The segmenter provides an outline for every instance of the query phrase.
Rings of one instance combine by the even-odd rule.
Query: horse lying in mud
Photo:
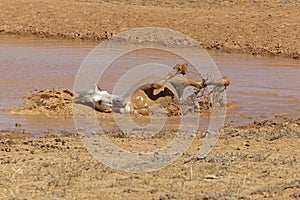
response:
[[[189,103],[189,111],[194,112],[199,111],[199,105],[196,99],[197,94],[203,89],[207,88],[209,86],[213,86],[212,92],[223,92],[230,83],[229,79],[225,77],[219,80],[209,81],[203,79],[200,81],[196,81],[192,79],[183,77],[187,72],[187,64],[177,64],[167,75],[166,77],[156,82],[143,85],[136,90],[127,98],[112,94],[106,91],[100,89],[98,85],[95,85],[94,91],[83,92],[79,93],[79,96],[74,100],[80,103],[83,97],[93,104],[95,110],[108,113],[112,112],[125,113],[134,113],[144,115],[149,115],[152,111],[151,109],[157,105],[159,105],[163,107],[167,115],[177,115],[186,113],[188,111],[183,111],[180,107],[184,101]],[[194,92],[183,100],[185,89],[189,87],[194,88]]]

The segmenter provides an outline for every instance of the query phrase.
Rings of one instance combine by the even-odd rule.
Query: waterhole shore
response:
[[[229,52],[243,52],[251,54],[264,54],[288,57],[299,60],[300,50],[300,26],[299,21],[300,1],[281,1],[277,0],[267,1],[262,0],[256,1],[249,0],[227,1],[177,1],[173,0],[163,1],[124,1],[80,0],[48,0],[44,1],[36,0],[25,1],[17,0],[6,1],[0,0],[0,34],[27,35],[34,35],[40,37],[47,37],[92,40],[104,40],[117,33],[134,28],[147,27],[159,27],[172,29],[183,33],[194,39],[206,49],[219,49]]]

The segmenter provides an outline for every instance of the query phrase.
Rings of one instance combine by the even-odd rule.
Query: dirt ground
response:
[[[293,199],[300,199],[300,151],[299,147],[300,127],[300,119],[292,121],[283,119],[281,123],[268,121],[258,122],[242,127],[234,127],[228,126],[222,131],[222,135],[212,152],[203,160],[184,162],[197,153],[203,141],[203,134],[199,133],[190,148],[181,158],[170,165],[158,171],[146,173],[132,173],[120,172],[107,167],[94,159],[88,152],[77,135],[72,134],[68,136],[51,135],[41,138],[32,138],[25,134],[1,133],[0,138],[0,195],[0,199]],[[111,141],[122,148],[132,151],[144,151],[148,149],[157,149],[174,135],[166,133],[158,135],[150,139],[141,139],[121,136],[117,131],[106,134]]]
[[[300,4],[298,0],[293,1],[283,0],[239,0],[235,1],[223,0],[184,1],[180,0],[169,0],[165,1],[159,0],[106,1],[102,0],[48,0],[44,1],[38,0],[30,0],[26,1],[18,0],[0,0],[0,34],[35,35],[41,37],[76,38],[85,39],[102,40],[122,31],[134,28],[154,26],[168,28],[184,33],[194,39],[206,49],[220,49],[229,52],[244,52],[252,54],[267,54],[284,56],[299,59],[300,51],[300,18],[299,14]]]
[[[300,119],[288,119],[278,114],[277,121],[266,120],[243,126],[234,126],[228,125],[222,130],[222,134],[216,145],[207,157],[200,160],[190,159],[197,155],[203,142],[205,133],[198,132],[192,146],[179,159],[170,165],[157,171],[145,173],[127,173],[114,170],[99,162],[89,154],[77,133],[71,133],[64,136],[53,134],[37,138],[30,137],[30,133],[17,133],[0,130],[0,199],[143,199],[153,200],[186,199],[203,200],[216,199],[300,199]],[[70,0],[61,1],[55,0],[26,0],[0,0],[0,34],[33,35],[40,37],[48,37],[93,40],[102,40],[108,38],[113,34],[136,27],[157,26],[177,30],[191,37],[208,49],[219,49],[228,52],[243,52],[253,54],[269,54],[299,59],[300,53],[300,1],[273,0],[273,1],[257,0],[219,1],[215,0],[193,1],[170,0],[166,1],[155,0],[151,1],[138,0],[134,1]],[[107,132],[107,137],[115,144],[129,151],[142,152],[161,148],[175,136],[170,132],[159,134],[150,139],[141,139],[128,136],[116,131]],[[67,105],[67,111],[51,110],[51,112],[65,114],[70,112],[71,92],[62,90],[54,90],[42,95],[52,94],[48,99],[57,101],[57,95],[65,95],[65,101],[63,106]],[[47,109],[60,109],[60,99],[55,108],[51,108],[48,101],[40,102],[41,114]],[[101,115],[102,120],[106,120],[105,116]]]

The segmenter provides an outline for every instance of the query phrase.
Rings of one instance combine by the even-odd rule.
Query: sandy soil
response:
[[[62,137],[56,134],[41,138],[32,138],[23,134],[1,133],[0,138],[0,195],[0,199],[150,199],[268,199],[296,199],[300,197],[300,151],[299,147],[300,127],[300,119],[292,121],[283,119],[281,123],[266,121],[240,127],[226,127],[216,146],[204,160],[184,162],[198,152],[203,139],[199,133],[188,151],[178,160],[172,164],[158,171],[148,173],[136,174],[121,172],[111,169],[95,160],[87,151],[77,135]],[[119,132],[108,133],[109,139],[122,148],[133,151],[142,150],[157,149],[174,136],[168,133],[149,139],[140,139],[120,136]]]
[[[260,0],[256,1],[252,0],[222,1],[213,0],[201,1],[178,1],[172,0],[164,1],[160,0],[146,1],[141,0],[131,1],[112,1],[108,3],[101,0],[67,0],[63,1],[53,0],[49,1],[33,0],[24,1],[20,0],[0,0],[0,34],[34,35],[44,37],[76,38],[96,40],[102,40],[108,38],[113,34],[132,28],[154,26],[173,29],[181,32],[196,40],[207,49],[220,49],[230,52],[245,52],[253,54],[263,54],[280,55],[298,59],[300,54],[300,18],[299,14],[300,6],[300,1],[286,1],[274,0],[270,1]]]

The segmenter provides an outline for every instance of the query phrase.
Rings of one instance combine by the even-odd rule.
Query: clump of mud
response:
[[[59,115],[71,115],[72,113],[72,99],[74,95],[74,94],[71,90],[67,89],[59,88],[55,88],[57,89],[34,90],[28,94],[23,97],[24,104],[10,110],[10,111],[14,113],[29,114],[43,114],[52,116]]]

